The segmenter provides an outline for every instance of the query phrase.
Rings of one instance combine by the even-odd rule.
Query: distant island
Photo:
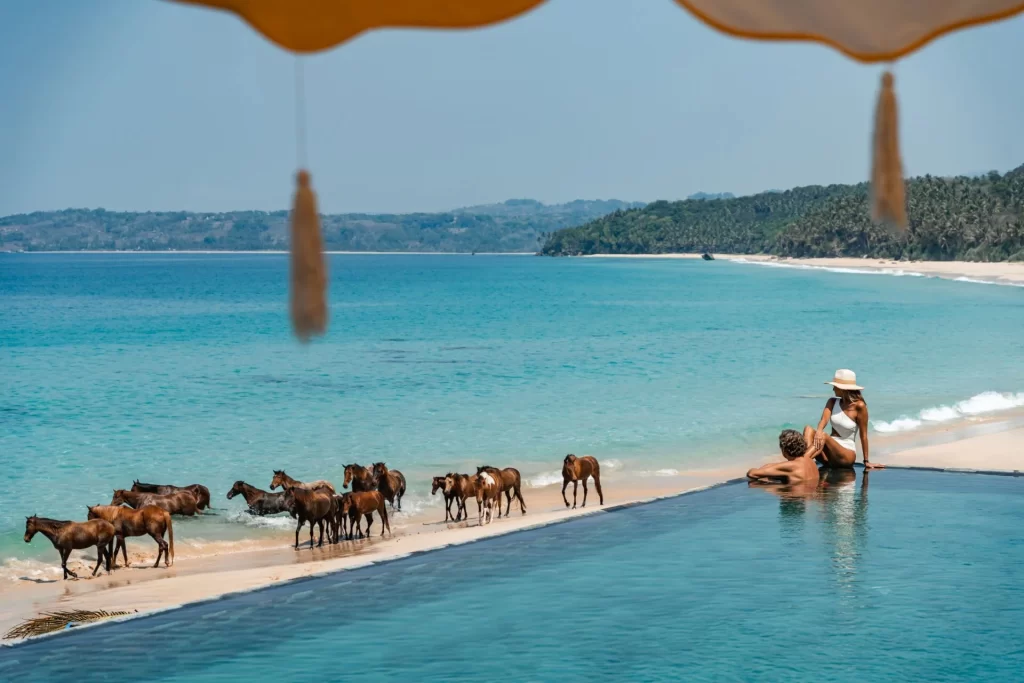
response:
[[[283,250],[288,248],[288,212],[239,211],[215,213],[181,212],[115,212],[102,209],[70,209],[0,217],[0,251],[131,250]],[[536,253],[550,232],[580,225],[613,212],[641,208],[643,203],[612,200],[578,200],[563,204],[548,205],[531,199],[513,199],[502,203],[467,207],[441,213],[381,214],[338,214],[322,216],[326,249],[338,251],[516,252]]]
[[[688,196],[687,199],[692,200],[700,200],[723,199],[731,199],[736,196],[730,192],[714,193],[698,192]]]
[[[560,230],[548,236],[541,250],[545,255],[697,253],[710,252],[749,254],[772,254],[795,257],[851,257],[900,258],[926,260],[1024,261],[1024,165],[1002,175],[994,171],[976,177],[917,177],[906,182],[910,227],[904,235],[870,221],[867,184],[800,187],[785,191],[770,191],[751,196],[715,200],[657,201],[640,208],[618,211],[577,227]]]

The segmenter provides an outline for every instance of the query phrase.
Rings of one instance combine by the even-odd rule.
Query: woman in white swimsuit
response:
[[[816,428],[807,425],[804,430],[804,437],[807,442],[821,449],[818,461],[827,467],[840,468],[851,468],[856,460],[856,443],[859,436],[865,469],[883,468],[885,466],[869,462],[868,423],[868,409],[861,392],[864,388],[856,384],[856,376],[853,371],[846,369],[836,370],[834,379],[825,383],[833,386],[836,397],[829,399],[823,411],[822,416]],[[825,425],[831,425],[831,434],[825,434]]]

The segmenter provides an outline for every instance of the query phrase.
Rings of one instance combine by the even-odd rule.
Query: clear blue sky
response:
[[[306,58],[310,168],[325,212],[439,210],[519,196],[557,203],[577,198],[676,199],[700,190],[745,193],[797,185],[858,182],[867,177],[871,117],[880,68],[861,66],[824,47],[748,42],[725,37],[700,24],[668,0],[552,0],[538,11],[492,29],[466,32],[391,31],[369,34],[330,52]],[[295,165],[294,56],[279,50],[233,16],[157,0],[34,0],[0,4],[0,214],[72,207],[102,207],[113,210],[186,210],[279,209],[288,207]],[[1024,63],[1024,18],[943,38],[896,66],[907,173],[941,175],[1010,168],[1024,163],[1024,91],[1018,71]]]

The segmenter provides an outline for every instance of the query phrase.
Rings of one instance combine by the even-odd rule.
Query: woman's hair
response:
[[[794,459],[802,456],[807,450],[807,444],[802,434],[792,429],[786,429],[781,432],[779,436],[779,445],[782,452],[787,458]]]
[[[850,402],[866,402],[860,390],[845,390],[845,398]]]

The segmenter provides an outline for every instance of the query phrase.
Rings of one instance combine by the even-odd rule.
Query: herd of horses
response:
[[[370,537],[375,512],[380,517],[381,536],[392,532],[386,503],[399,512],[407,488],[404,474],[379,462],[367,467],[355,464],[345,465],[343,487],[352,490],[339,495],[332,484],[325,480],[303,482],[290,477],[282,470],[275,470],[268,492],[238,480],[227,493],[227,500],[241,494],[250,514],[260,516],[287,513],[297,520],[294,549],[298,550],[300,531],[309,524],[310,547],[323,547],[325,532],[329,543]],[[153,567],[170,566],[175,554],[172,516],[194,516],[211,507],[209,488],[199,484],[184,486],[148,484],[135,481],[130,489],[115,489],[109,505],[88,506],[87,521],[55,520],[34,515],[26,519],[25,543],[31,542],[37,532],[47,537],[59,552],[64,578],[79,578],[67,565],[71,551],[95,547],[98,551],[93,577],[104,564],[108,573],[117,566],[117,553],[121,551],[125,566],[129,566],[125,538],[149,535],[158,544],[158,554]],[[526,515],[520,471],[512,467],[501,469],[485,465],[478,467],[475,474],[454,473],[433,477],[431,495],[442,492],[445,502],[445,522],[468,520],[466,500],[476,500],[479,524],[484,525],[502,516],[502,496],[506,504],[504,515],[508,516],[514,499]],[[565,493],[569,483],[574,483],[572,508],[576,508],[578,485],[583,483],[585,507],[588,493],[587,480],[592,478],[603,506],[599,464],[594,457],[569,455],[564,458],[562,496],[566,507],[571,507]],[[319,528],[319,542],[314,546],[314,529]],[[365,536],[361,524],[366,519]]]

